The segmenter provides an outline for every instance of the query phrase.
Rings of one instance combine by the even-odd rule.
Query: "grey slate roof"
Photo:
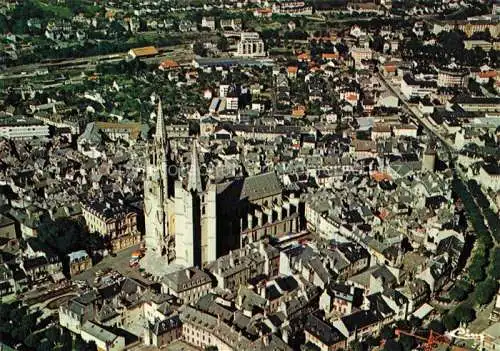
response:
[[[203,285],[211,281],[210,276],[201,270],[195,267],[191,267],[186,269],[182,269],[166,275],[162,281],[170,288],[177,292],[179,292],[187,290],[197,286]]]

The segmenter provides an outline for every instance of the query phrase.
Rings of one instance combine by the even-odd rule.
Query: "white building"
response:
[[[393,132],[396,137],[401,136],[408,136],[416,138],[418,129],[415,125],[411,124],[402,124],[394,126],[393,131]]]
[[[263,40],[260,37],[258,33],[254,32],[243,32],[238,43],[236,56],[259,57],[266,56],[265,48]]]
[[[204,17],[202,18],[201,27],[203,28],[207,28],[212,31],[213,31],[216,29],[216,25],[214,17]]]
[[[0,138],[2,137],[8,139],[17,139],[40,138],[44,138],[49,136],[49,126],[44,124],[39,121],[35,119],[29,118],[12,118],[0,121]]]
[[[433,80],[417,80],[412,76],[406,73],[401,81],[401,93],[408,99],[415,97],[424,97],[430,95],[435,92],[436,92],[437,88],[437,83]]]
[[[238,97],[226,97],[226,109],[229,110],[238,110]]]

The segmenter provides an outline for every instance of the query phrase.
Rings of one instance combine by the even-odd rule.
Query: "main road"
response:
[[[378,75],[380,81],[384,83],[385,86],[397,96],[404,108],[413,118],[418,124],[423,126],[424,130],[425,130],[431,135],[440,140],[446,149],[449,155],[450,160],[452,160],[454,155],[457,151],[452,143],[437,131],[433,125],[430,122],[416,107],[411,105],[404,97],[399,89],[386,80],[386,79],[379,71]]]

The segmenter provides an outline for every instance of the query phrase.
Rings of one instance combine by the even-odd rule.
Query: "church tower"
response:
[[[198,266],[200,267],[216,258],[216,189],[215,185],[203,184],[199,159],[199,152],[196,138],[193,142],[191,153],[191,164],[187,175],[187,179],[183,182],[179,180],[175,184],[175,207],[176,227],[175,240],[176,262],[186,267],[193,266]]]
[[[144,187],[145,242],[147,253],[148,261],[159,260],[163,263],[167,264],[174,258],[175,254],[173,244],[173,233],[170,232],[169,223],[169,214],[172,210],[173,198],[173,185],[172,176],[169,175],[170,159],[170,148],[166,133],[161,101],[160,99],[158,106],[156,130],[153,142],[148,145],[148,157],[146,161]]]

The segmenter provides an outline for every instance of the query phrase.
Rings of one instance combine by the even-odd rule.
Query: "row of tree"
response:
[[[492,237],[490,230],[486,224],[483,215],[484,206],[489,207],[489,203],[484,196],[478,184],[474,181],[469,181],[467,185],[463,183],[460,179],[455,178],[452,184],[454,193],[459,197],[463,204],[468,218],[474,229],[476,236],[476,241],[474,251],[467,270],[467,275],[465,279],[457,281],[450,292],[450,297],[455,300],[463,302],[453,309],[449,311],[444,315],[443,320],[444,324],[448,330],[452,330],[458,327],[460,323],[469,323],[475,319],[475,315],[474,304],[480,306],[491,302],[495,295],[498,289],[498,281],[500,266],[500,251],[498,247],[492,249],[494,243]]]
[[[454,58],[456,63],[465,66],[477,67],[485,63],[493,67],[497,65],[498,61],[498,52],[494,50],[486,52],[480,48],[476,48],[472,50],[466,50],[464,47],[464,40],[468,39],[464,31],[456,30],[452,31],[443,31],[437,35],[437,43],[434,45],[425,45],[422,39],[414,37],[404,43],[402,48],[403,58],[419,62],[425,66],[426,63],[440,65],[445,65],[450,62],[450,58]],[[489,33],[485,33],[483,36],[487,37]]]

